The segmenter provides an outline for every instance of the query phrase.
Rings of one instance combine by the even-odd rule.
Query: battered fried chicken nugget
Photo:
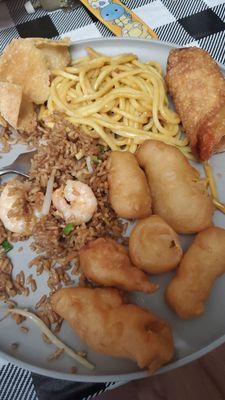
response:
[[[147,275],[131,264],[127,251],[125,248],[110,238],[100,238],[89,243],[79,251],[79,258],[80,266],[88,279],[100,285],[107,286],[113,286],[126,291],[140,291],[148,293],[151,293],[158,289],[158,285],[151,283],[148,279]]]
[[[122,296],[118,290],[109,288],[105,289],[101,288],[94,289],[90,288],[65,288],[57,291],[51,298],[51,303],[55,312],[68,321],[77,334],[95,351],[115,357],[126,358],[136,361],[140,368],[148,368],[150,372],[154,372],[164,364],[170,361],[173,356],[174,350],[172,335],[169,325],[164,321],[160,319],[151,312],[132,304],[126,304]]]
[[[193,152],[198,155],[201,160],[207,160],[213,153],[225,150],[225,80],[219,67],[210,55],[202,49],[190,47],[192,48],[176,49],[171,51],[168,58],[166,80],[170,94],[172,95],[176,109],[181,119],[185,131],[190,140]]]
[[[183,254],[178,235],[175,232],[159,215],[154,215],[144,219],[140,220],[132,230],[129,240],[129,252],[131,260],[133,264],[147,272],[155,274],[166,272],[175,268],[179,263]]]
[[[143,218],[149,216],[151,213],[151,199],[150,192],[146,178],[143,172],[139,166],[134,155],[129,152],[122,152],[116,151],[111,153],[108,165],[109,198],[112,207],[119,217],[129,219]]]
[[[211,227],[197,235],[193,243],[184,256],[178,269],[177,274],[168,285],[165,296],[167,302],[173,310],[177,313],[179,317],[186,320],[201,315],[204,311],[205,303],[209,296],[214,283],[217,278],[225,272],[225,230],[217,227]]]
[[[141,145],[136,155],[138,161],[141,167],[145,170],[148,180],[151,192],[154,213],[159,215],[178,233],[186,233],[188,234],[198,232],[212,225],[212,219],[214,208],[211,196],[209,195],[204,181],[200,179],[198,171],[190,165],[185,156],[176,148],[158,141],[148,140]]]

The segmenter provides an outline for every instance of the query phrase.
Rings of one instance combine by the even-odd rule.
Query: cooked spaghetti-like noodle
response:
[[[211,194],[215,207],[223,213],[225,214],[225,204],[221,202],[220,202],[219,198],[218,193],[216,182],[213,174],[213,170],[211,165],[207,162],[206,161],[203,165],[205,173]]]
[[[51,84],[50,95],[46,107],[42,107],[38,118],[43,120],[55,111],[61,112],[73,124],[82,126],[86,134],[100,139],[113,150],[127,150],[134,153],[138,145],[147,139],[157,139],[176,146],[187,156],[191,159],[191,151],[188,145],[188,139],[182,137],[179,131],[180,118],[169,106],[166,90],[161,67],[158,63],[154,62],[141,63],[134,54],[125,54],[112,57],[100,54],[91,49],[87,49],[88,56],[74,61],[72,65],[61,70],[55,70]]]

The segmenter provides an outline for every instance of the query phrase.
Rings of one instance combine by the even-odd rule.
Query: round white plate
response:
[[[140,371],[134,362],[103,356],[92,351],[83,343],[79,339],[65,321],[59,337],[74,349],[88,351],[88,359],[96,365],[94,372],[90,372],[83,368],[78,366],[78,373],[74,375],[69,373],[70,367],[76,364],[66,354],[56,361],[48,362],[46,357],[56,349],[53,345],[47,345],[42,341],[39,329],[30,322],[26,320],[23,325],[29,326],[30,330],[28,334],[21,333],[20,329],[10,317],[0,323],[0,357],[38,373],[57,378],[79,381],[100,382],[137,379],[148,376],[147,371]],[[225,341],[225,309],[224,305],[225,289],[225,275],[217,280],[207,304],[205,314],[200,318],[186,322],[179,319],[167,306],[164,300],[164,288],[171,278],[171,274],[166,274],[151,279],[160,283],[160,290],[151,295],[147,295],[138,293],[130,295],[131,299],[142,306],[153,310],[156,314],[170,322],[173,329],[176,352],[173,361],[158,372],[165,372],[187,363],[205,354]],[[104,39],[90,40],[74,43],[71,48],[72,57],[77,58],[84,55],[86,47],[92,47],[98,51],[111,55],[131,52],[137,54],[142,61],[153,60],[160,62],[165,71],[168,54],[173,45],[156,41],[117,38],[115,39]],[[10,253],[14,267],[14,275],[23,269],[27,274],[31,273],[27,266],[30,259],[34,257],[28,245],[23,243],[17,243]],[[221,199],[225,200],[225,154],[215,155],[211,160],[218,185]],[[41,296],[47,292],[46,282],[46,276],[35,277],[35,269],[31,271],[38,283],[38,291],[27,298],[22,296],[16,298],[20,307],[32,308]],[[24,146],[16,145],[9,154],[5,154],[0,161],[0,168],[14,160],[19,152],[24,151]],[[225,227],[225,215],[215,211],[214,221],[217,226]],[[16,353],[12,353],[10,345],[15,342],[19,343],[19,347]],[[191,237],[181,238],[185,249],[192,239]],[[17,252],[20,246],[23,244],[24,252]]]

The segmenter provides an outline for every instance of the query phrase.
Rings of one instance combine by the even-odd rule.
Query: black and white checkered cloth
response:
[[[89,400],[107,390],[110,390],[121,385],[121,383],[90,383],[66,381],[54,379],[32,373],[31,372],[10,364],[7,364],[0,369],[0,400],[76,400]]]
[[[134,10],[149,26],[155,30],[161,40],[182,45],[180,46],[193,45],[199,46],[210,52],[215,59],[221,63],[225,63],[225,0],[122,0],[126,5]],[[13,38],[34,36],[38,37],[55,38],[61,36],[69,36],[75,40],[100,37],[108,37],[114,35],[93,16],[83,5],[69,12],[61,11],[56,11],[52,13],[48,13],[41,9],[37,10],[35,14],[27,14],[24,8],[25,0],[10,0],[0,3],[0,53]]]
[[[193,45],[205,48],[219,62],[225,64],[225,0],[122,0],[125,4],[136,12],[157,34],[160,40],[178,44],[182,46]],[[24,37],[39,37],[54,38],[67,36],[74,40],[101,37],[109,37],[114,35],[85,9],[83,5],[69,12],[59,11],[48,13],[43,10],[37,10],[35,14],[28,15],[24,8],[25,0],[9,0],[0,2],[0,53],[13,38]],[[98,384],[77,383],[61,381],[39,376],[7,363],[0,370],[0,400],[51,400],[79,400],[84,398],[88,399],[105,390],[114,387],[114,384],[96,383]]]

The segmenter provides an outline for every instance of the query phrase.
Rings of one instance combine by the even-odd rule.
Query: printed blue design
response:
[[[103,20],[110,22],[115,25],[121,29],[121,36],[126,37],[136,37],[149,38],[151,37],[146,26],[141,23],[141,22],[133,20],[131,13],[127,12],[125,8],[121,5],[116,3],[111,0],[89,0],[90,5],[95,9],[99,9],[100,14]]]
[[[100,11],[101,16],[107,21],[113,21],[122,17],[123,16],[130,16],[130,14],[126,12],[126,10],[121,5],[114,3],[112,3],[102,8]]]

